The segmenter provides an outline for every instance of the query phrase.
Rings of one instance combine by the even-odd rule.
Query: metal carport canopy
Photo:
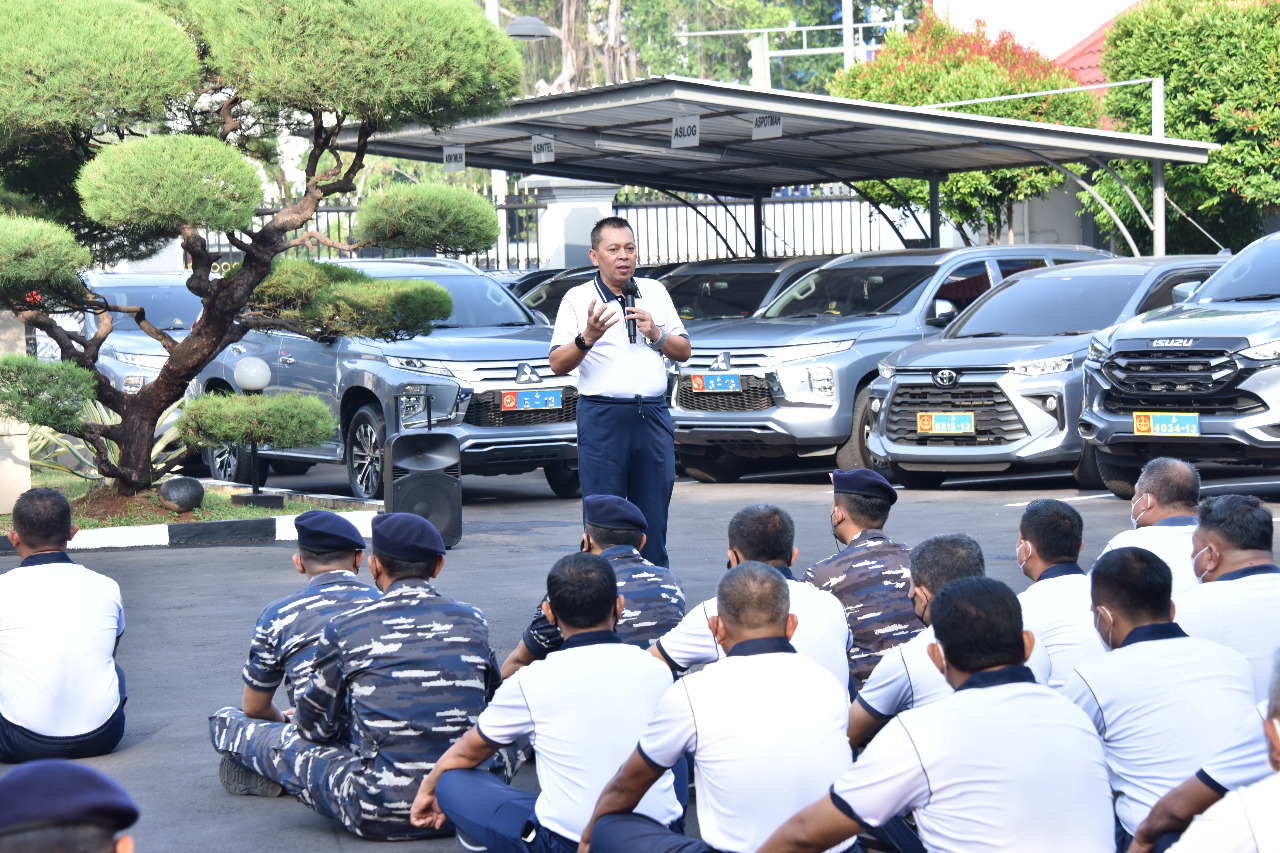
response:
[[[1014,120],[781,91],[679,77],[655,77],[642,80],[519,100],[497,115],[438,131],[416,126],[375,134],[368,143],[368,153],[442,162],[444,146],[464,146],[467,166],[758,199],[783,186],[910,177],[937,181],[955,172],[1082,162],[1139,159],[1203,165],[1216,144]],[[673,118],[700,115],[699,146],[671,148]],[[782,115],[782,134],[775,139],[751,139],[755,114]],[[531,138],[534,134],[554,137],[554,162],[533,164]],[[353,150],[356,136],[349,130],[340,137],[339,148]],[[937,216],[935,207],[933,235],[937,239]]]

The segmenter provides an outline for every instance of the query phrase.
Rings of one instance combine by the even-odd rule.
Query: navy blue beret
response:
[[[428,562],[439,556],[445,556],[446,550],[438,530],[424,517],[408,513],[390,513],[375,516],[372,520],[372,548],[377,554],[411,562]]]
[[[590,495],[583,498],[583,514],[585,523],[609,529],[631,529],[644,531],[648,528],[646,520],[640,509],[626,499],[612,495]]]
[[[830,474],[835,492],[861,495],[866,497],[883,499],[891,505],[897,501],[897,493],[883,476],[871,469],[856,469],[848,471],[836,470]]]
[[[130,826],[138,819],[139,810],[125,790],[104,774],[90,767],[62,759],[33,760],[16,767],[0,778],[0,835],[53,825],[86,824],[101,826],[115,832]]]
[[[313,510],[300,514],[295,520],[299,548],[318,553],[352,550],[364,550],[366,546],[365,540],[358,530],[351,522],[335,513],[322,510]]]

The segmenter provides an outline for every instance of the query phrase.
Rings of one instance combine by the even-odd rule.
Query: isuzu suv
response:
[[[679,461],[693,478],[710,482],[733,480],[744,471],[749,458],[834,455],[840,468],[868,467],[872,462],[866,445],[870,422],[868,388],[883,357],[907,344],[938,333],[963,309],[1004,278],[1023,269],[1111,257],[1109,253],[1084,246],[1027,245],[893,251],[844,255],[798,279],[755,317],[702,324],[691,334],[692,356],[681,368],[672,408]]]
[[[243,357],[258,356],[272,367],[267,393],[291,391],[317,396],[328,404],[341,425],[329,442],[310,448],[269,448],[264,452],[278,472],[299,473],[318,461],[345,462],[353,495],[362,498],[378,497],[384,485],[383,450],[387,434],[432,429],[457,436],[463,474],[523,473],[541,467],[555,494],[566,497],[578,494],[575,376],[557,377],[549,369],[550,326],[538,322],[503,286],[483,275],[393,261],[341,262],[376,278],[430,280],[450,291],[454,312],[427,336],[394,343],[346,338],[318,341],[287,332],[253,332],[220,354],[196,379],[204,391],[237,390],[233,369]],[[232,446],[208,454],[213,476],[244,482],[250,478],[244,455]]]
[[[1138,317],[1092,338],[1085,364],[1084,405],[1078,427],[1085,442],[1097,450],[1098,467],[1108,488],[1119,497],[1132,497],[1140,466],[1149,459],[1166,454],[1194,462],[1247,463],[1280,466],[1280,234],[1274,234],[1253,243],[1214,274],[1183,303]]]

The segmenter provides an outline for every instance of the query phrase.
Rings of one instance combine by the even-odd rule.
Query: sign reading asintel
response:
[[[550,163],[555,161],[555,156],[554,139],[552,136],[540,135],[531,135],[532,161],[533,164],[537,164]]]

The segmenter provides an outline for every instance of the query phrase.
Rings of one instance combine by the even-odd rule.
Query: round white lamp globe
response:
[[[244,391],[255,392],[263,390],[270,382],[270,367],[265,361],[257,357],[252,356],[241,359],[234,368],[234,381]]]

